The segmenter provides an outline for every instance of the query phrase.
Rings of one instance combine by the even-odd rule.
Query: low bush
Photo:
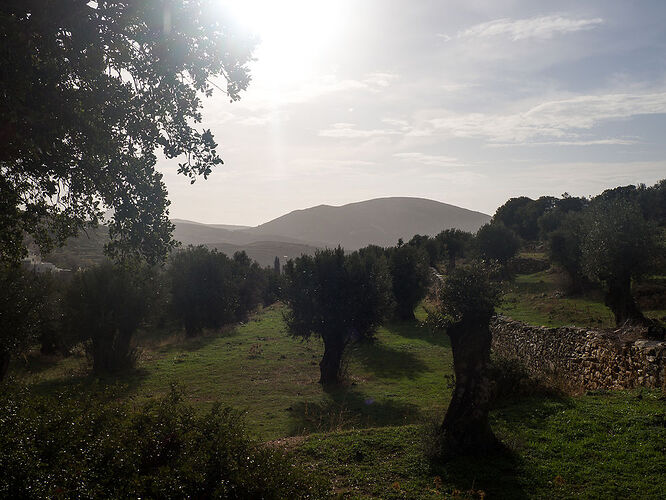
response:
[[[38,396],[29,392],[5,389],[0,395],[0,498],[254,498],[278,499],[291,498],[321,498],[327,495],[327,485],[291,464],[281,452],[247,439],[242,420],[237,412],[217,406],[208,414],[200,415],[183,402],[176,391],[139,409],[117,402],[114,394],[101,394],[84,402],[67,394],[52,396]]]

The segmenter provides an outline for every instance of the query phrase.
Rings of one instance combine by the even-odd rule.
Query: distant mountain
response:
[[[180,219],[171,219],[171,222],[175,224],[192,224],[196,225],[216,228],[234,231],[236,230],[251,229],[253,226],[234,225],[224,224],[209,224],[192,221]]]
[[[302,210],[297,210],[254,228],[244,231],[252,235],[261,236],[278,234],[284,237],[289,237],[305,242],[317,242],[329,246],[341,245],[348,250],[354,250],[370,244],[385,246],[395,245],[400,237],[406,241],[416,234],[434,235],[445,229],[454,228],[475,232],[491,219],[489,215],[469,210],[448,204],[421,198],[395,197],[391,198],[381,198],[339,206],[322,205]]]
[[[228,229],[229,225],[217,224],[207,224],[177,219],[173,219],[175,229],[173,235],[175,239],[185,245],[197,245],[201,244],[208,245],[214,243],[229,243],[235,245],[245,245],[259,241],[272,241],[304,244],[308,245],[314,243],[309,241],[302,241],[296,238],[285,235],[265,233],[254,233],[255,228],[243,226],[230,226],[238,229]]]
[[[407,241],[415,234],[434,235],[450,227],[473,232],[490,220],[490,216],[433,200],[417,198],[396,197],[375,199],[336,207],[325,205],[295,211],[256,227],[208,224],[178,219],[171,220],[175,224],[174,238],[185,246],[202,244],[210,248],[216,248],[230,256],[237,251],[244,250],[263,266],[270,266],[277,255],[283,264],[285,259],[313,253],[317,248],[342,246],[347,250],[354,250],[372,244],[383,246],[394,246],[400,237]],[[57,249],[43,259],[61,267],[75,269],[80,266],[85,267],[103,261],[103,246],[108,240],[108,230],[102,226],[69,240],[63,248]]]

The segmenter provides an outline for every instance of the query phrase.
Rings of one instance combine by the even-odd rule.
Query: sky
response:
[[[323,204],[338,205],[386,196],[411,196],[427,198],[491,214],[510,197],[571,194],[588,196],[619,185],[654,182],[666,177],[666,0],[537,1],[499,0],[219,0],[227,4],[232,15],[260,38],[251,67],[252,81],[239,102],[231,103],[220,91],[204,101],[202,127],[213,130],[224,163],[206,180],[200,179],[193,185],[176,173],[177,161],[160,160],[158,165],[169,191],[171,217],[209,223],[257,225],[294,210]]]

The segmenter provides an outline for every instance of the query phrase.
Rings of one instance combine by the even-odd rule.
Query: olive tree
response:
[[[440,232],[435,238],[442,246],[442,254],[446,254],[448,258],[448,268],[451,270],[455,268],[457,259],[464,256],[468,249],[469,249],[474,238],[473,234],[462,230],[451,228]]]
[[[476,238],[476,244],[481,255],[484,259],[495,260],[504,265],[513,257],[517,254],[521,244],[519,237],[513,230],[507,227],[502,222],[494,222],[482,226],[477,233]]]
[[[483,453],[497,447],[497,441],[489,424],[488,416],[491,400],[491,383],[488,372],[491,344],[490,322],[500,298],[500,286],[494,278],[498,270],[477,261],[471,265],[460,267],[449,273],[440,289],[440,309],[428,319],[436,328],[444,330],[450,338],[454,361],[455,387],[451,401],[440,429],[441,453],[466,454]]]
[[[168,271],[171,288],[171,306],[174,314],[184,327],[187,336],[196,336],[205,328],[217,328],[234,320],[238,303],[238,285],[233,278],[233,266],[231,260],[225,255],[215,250],[212,251],[202,246],[186,248],[174,254],[170,260]]]
[[[132,337],[147,316],[153,292],[153,273],[146,267],[124,267],[107,262],[100,265],[78,273],[73,279],[66,296],[67,326],[81,341],[89,341],[93,362],[93,372],[98,375],[113,374],[132,367],[135,361],[135,355],[132,344]]]
[[[658,256],[664,252],[664,248],[659,239],[659,232],[656,224],[645,219],[637,203],[620,198],[598,200],[589,207],[583,215],[581,251],[582,267],[587,276],[602,282],[606,290],[605,303],[613,312],[617,324],[645,322],[645,318],[639,309],[631,293],[632,279],[637,279],[654,269]]]
[[[414,309],[417,305],[426,295],[430,279],[429,258],[425,251],[410,245],[405,245],[389,249],[388,252],[393,294],[396,303],[395,316],[401,320],[414,320]]]
[[[359,252],[346,256],[343,249],[339,247],[335,250],[329,249],[317,251],[313,257],[305,255],[287,262],[284,268],[286,281],[284,299],[291,309],[284,315],[291,336],[307,339],[314,335],[321,337],[324,343],[324,354],[320,364],[320,383],[324,385],[336,384],[341,381],[341,360],[346,347],[352,341],[372,338],[373,334],[392,306],[391,289],[391,280],[385,257],[369,251]]]

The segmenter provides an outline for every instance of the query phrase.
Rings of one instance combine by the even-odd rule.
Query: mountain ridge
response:
[[[452,227],[473,232],[491,219],[489,215],[426,198],[408,197],[383,197],[337,206],[323,204],[293,211],[254,227],[222,224],[209,224],[174,218],[174,238],[184,245],[202,245],[222,251],[230,255],[237,251],[245,251],[263,266],[271,266],[276,255],[282,260],[297,257],[302,254],[313,254],[317,249],[341,245],[345,250],[352,251],[370,244],[382,246],[394,246],[401,237],[405,242],[416,234],[433,236],[444,230]],[[56,249],[50,257],[61,267],[75,268],[79,265],[89,265],[103,258],[103,246],[109,237],[101,226],[92,239],[83,235],[72,239],[61,249]]]

